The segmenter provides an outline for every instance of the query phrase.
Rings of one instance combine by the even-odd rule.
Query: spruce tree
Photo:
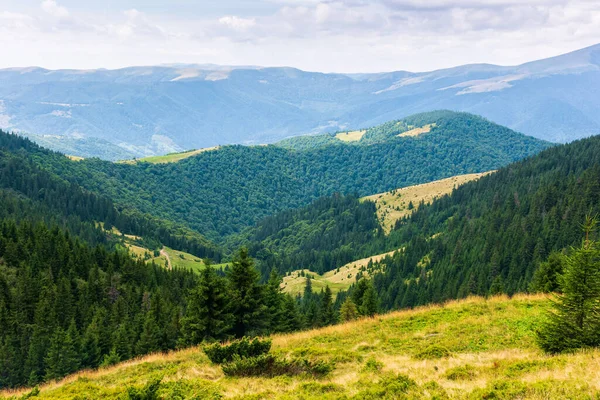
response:
[[[342,321],[346,322],[354,320],[358,318],[358,311],[356,306],[354,302],[351,297],[347,297],[340,309],[340,314]]]
[[[284,331],[284,303],[285,299],[281,287],[282,279],[276,271],[272,270],[270,274],[269,279],[265,287],[265,291],[264,295],[265,299],[265,304],[267,308],[267,313],[269,321],[269,332],[280,332]]]
[[[299,311],[297,303],[295,299],[289,295],[284,295],[282,321],[280,327],[279,326],[281,332],[290,332],[297,331],[303,328],[303,321],[302,316]]]
[[[363,295],[360,310],[361,315],[372,317],[377,313],[379,309],[378,302],[378,297],[375,289],[372,283],[370,281]]]
[[[82,339],[81,349],[82,355],[82,367],[95,368],[100,364],[102,352],[100,346],[100,330],[96,319],[93,319],[86,329]]]
[[[560,290],[560,286],[557,278],[563,273],[564,258],[563,254],[558,252],[552,252],[546,261],[541,262],[533,277],[530,287],[531,292],[551,293]]]
[[[584,225],[585,237],[580,247],[571,249],[570,254],[564,257],[563,273],[558,280],[562,294],[557,295],[552,304],[553,308],[547,319],[538,332],[538,343],[543,350],[550,353],[558,353],[584,347],[594,347],[600,345],[600,251],[597,243],[591,238],[596,226],[596,218],[587,217]]]
[[[321,301],[320,318],[320,326],[326,326],[331,325],[337,322],[337,318],[335,312],[333,304],[333,298],[331,290],[329,286],[327,285],[322,295]]]
[[[142,331],[135,348],[138,355],[143,355],[160,350],[161,331],[157,323],[156,318],[153,312],[149,310],[145,317]]]
[[[200,274],[200,279],[197,287],[193,289],[188,297],[186,312],[181,322],[181,335],[180,345],[195,345],[200,343],[205,340],[219,340],[225,338],[233,323],[233,315],[231,314],[229,296],[225,281],[220,277],[216,273],[208,261],[205,261],[206,265]]]
[[[55,331],[50,342],[48,352],[45,358],[46,369],[45,376],[46,380],[61,378],[72,372],[76,371],[79,366],[78,354],[76,352],[76,345],[74,342],[73,331],[69,334],[59,327]]]

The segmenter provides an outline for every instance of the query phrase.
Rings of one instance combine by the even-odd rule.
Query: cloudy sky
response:
[[[208,63],[238,65],[292,66],[312,71],[367,72],[398,70],[424,71],[469,63],[482,62],[509,65],[560,54],[600,42],[600,0],[237,0],[202,1],[192,0],[0,0],[0,67],[39,66],[50,68],[114,68],[136,65],[151,65],[171,63]]]

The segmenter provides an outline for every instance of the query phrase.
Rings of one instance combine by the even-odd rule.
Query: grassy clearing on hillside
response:
[[[320,275],[307,269],[293,271],[288,275],[284,277],[281,287],[287,293],[294,295],[303,293],[306,283],[306,275],[312,276],[312,288],[315,293],[325,289],[328,285],[334,295],[341,291],[346,290],[355,282],[358,274],[369,276],[372,271],[368,271],[367,267],[370,261],[374,263],[380,261],[386,257],[393,255],[395,251],[385,253],[351,262],[339,268]]]
[[[327,377],[319,379],[307,376],[264,378],[229,378],[197,348],[164,354],[156,354],[97,371],[85,371],[41,387],[40,399],[117,399],[131,386],[140,387],[158,377],[164,378],[158,395],[164,399],[221,399],[456,399],[592,399],[600,394],[600,350],[588,350],[560,356],[545,356],[535,346],[534,333],[550,303],[544,296],[523,296],[511,298],[499,297],[487,299],[475,298],[449,303],[444,306],[428,306],[321,329],[273,337],[273,353],[282,357],[301,357],[335,363],[335,369]],[[0,396],[22,395],[28,391],[2,392]]]
[[[142,158],[140,159],[119,161],[119,163],[130,164],[134,164],[140,162],[145,162],[155,164],[160,164],[177,162],[182,160],[207,151],[215,150],[219,148],[219,145],[214,147],[206,148],[201,149],[169,154],[160,156],[154,156]]]
[[[493,172],[494,171],[472,174],[460,175],[428,183],[398,189],[387,192],[364,197],[363,200],[370,200],[376,203],[377,209],[377,214],[380,222],[386,233],[390,232],[397,221],[417,210],[420,202],[431,203],[434,199],[451,193],[453,189],[470,181],[478,179]],[[409,207],[411,202],[413,208]]]
[[[79,156],[71,155],[66,155],[66,157],[73,161],[80,161],[84,160],[84,158]]]
[[[366,132],[366,130],[356,130],[358,131],[353,131],[338,133],[335,137],[340,140],[344,142],[351,142],[358,141],[363,137]]]
[[[436,126],[435,122],[431,124],[428,124],[422,127],[420,127],[414,128],[410,130],[397,135],[399,137],[415,137],[425,133],[428,133],[432,130],[430,129]]]

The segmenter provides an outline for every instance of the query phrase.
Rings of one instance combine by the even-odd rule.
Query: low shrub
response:
[[[241,359],[260,356],[266,354],[270,351],[272,343],[270,339],[263,339],[255,338],[251,340],[247,338],[242,338],[241,340],[235,341],[228,344],[224,344],[216,343],[204,346],[203,350],[212,363],[221,364],[231,362],[237,359]]]
[[[375,358],[371,357],[366,361],[364,366],[362,370],[366,372],[375,372],[380,371],[383,367],[383,363],[377,361]]]
[[[292,376],[306,374],[315,377],[321,377],[330,373],[334,367],[330,364],[323,361],[319,361],[313,362],[306,359],[287,359],[279,358],[271,354],[263,354],[256,357],[242,358],[238,358],[228,363],[222,365],[222,369],[225,375],[229,376],[246,377],[256,376],[269,377],[284,375]]]
[[[389,374],[385,374],[379,382],[370,382],[369,387],[366,389],[361,391],[354,396],[353,399],[359,400],[392,399],[403,399],[408,397],[407,394],[410,390],[416,392],[411,398],[421,398],[423,397],[416,383],[406,375],[398,374],[399,375]]]
[[[128,387],[126,392],[122,400],[159,400],[158,391],[160,388],[162,378],[158,378],[150,381],[142,388],[140,389],[132,387]]]
[[[452,354],[447,348],[437,345],[431,345],[422,351],[418,353],[413,357],[420,360],[431,359],[438,359],[448,357]]]
[[[468,364],[464,365],[455,367],[446,371],[445,375],[446,379],[454,381],[465,380],[472,380],[476,375],[476,371],[474,367]]]

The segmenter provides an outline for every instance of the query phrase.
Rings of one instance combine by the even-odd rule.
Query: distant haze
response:
[[[445,109],[472,112],[526,134],[556,142],[563,142],[600,133],[600,44],[565,55],[512,67],[486,65],[470,65],[424,73],[415,73],[402,71],[377,74],[323,74],[288,68],[231,67],[186,65],[130,68],[115,70],[65,70],[53,71],[36,68],[0,70],[0,128],[23,132],[41,144],[74,155],[112,159],[124,159],[227,144],[252,144],[271,143],[294,135],[361,129],[418,112]]]

